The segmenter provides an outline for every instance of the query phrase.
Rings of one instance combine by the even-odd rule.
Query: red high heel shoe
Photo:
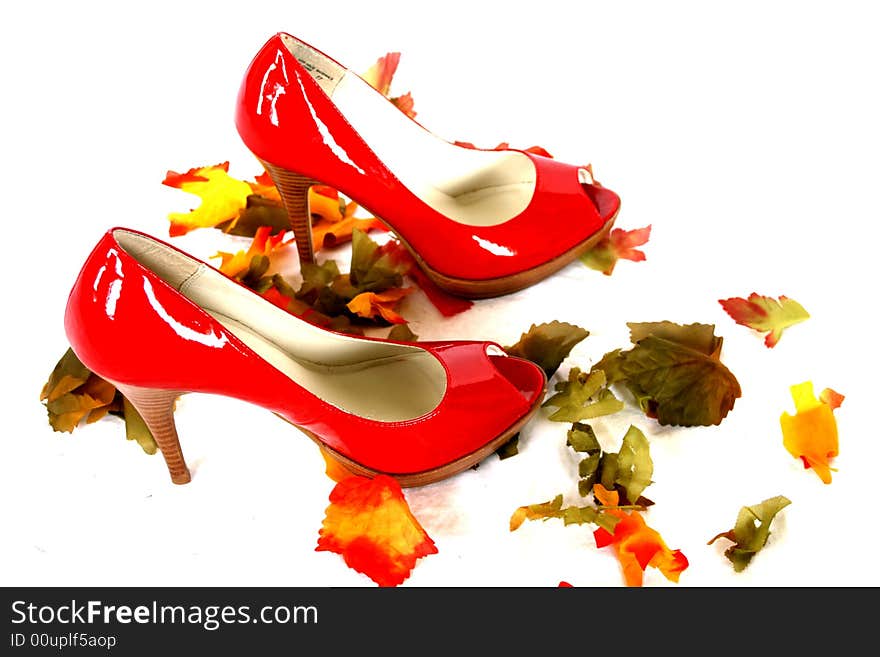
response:
[[[242,140],[266,168],[282,195],[296,238],[301,263],[314,261],[307,193],[311,184],[329,184],[388,224],[433,282],[452,293],[474,298],[502,295],[529,286],[557,271],[598,242],[609,231],[621,204],[617,194],[595,183],[587,169],[519,150],[483,150],[459,146],[437,137],[404,114],[355,73],[313,47],[288,34],[280,32],[269,39],[248,67],[237,100],[235,122]]]
[[[226,395],[265,407],[296,426],[357,475],[390,474],[404,486],[422,485],[448,477],[482,460],[523,427],[540,406],[546,386],[546,375],[535,363],[507,355],[494,343],[474,341],[407,343],[341,334],[314,326],[280,309],[211,266],[159,240],[131,229],[111,228],[88,257],[69,295],[64,322],[71,348],[89,369],[117,386],[142,415],[163,454],[173,482],[183,484],[190,480],[174,424],[173,407],[176,398],[187,391]]]

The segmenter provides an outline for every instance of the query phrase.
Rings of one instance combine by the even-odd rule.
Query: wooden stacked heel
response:
[[[115,384],[122,395],[129,400],[141,416],[154,438],[166,462],[172,482],[176,484],[185,484],[190,482],[191,476],[183,455],[178,436],[173,415],[175,402],[182,393],[181,391],[152,389],[123,384]]]
[[[300,264],[315,263],[315,254],[311,230],[311,216],[309,204],[309,190],[312,185],[320,184],[319,181],[261,161],[279,192],[287,212],[296,243]]]

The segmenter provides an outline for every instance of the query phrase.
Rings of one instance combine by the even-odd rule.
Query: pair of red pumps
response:
[[[190,480],[173,419],[174,401],[185,392],[226,395],[268,408],[300,429],[355,474],[390,474],[404,486],[423,485],[448,477],[479,462],[518,432],[540,407],[547,383],[544,372],[530,361],[506,355],[496,343],[473,341],[408,343],[347,335],[319,328],[280,309],[211,266],[166,243],[134,230],[116,227],[106,233],[88,257],[71,292],[65,314],[65,327],[72,349],[89,369],[117,386],[141,414],[163,454],[173,482],[183,484]],[[237,101],[236,126],[245,144],[264,165],[283,197],[302,263],[314,261],[307,191],[312,184],[328,184],[383,219],[434,282],[451,293],[471,298],[498,296],[527,287],[565,266],[607,234],[619,209],[619,196],[593,182],[588,170],[523,151],[464,148],[440,139],[406,116],[353,72],[311,46],[283,32],[267,41],[248,68]]]

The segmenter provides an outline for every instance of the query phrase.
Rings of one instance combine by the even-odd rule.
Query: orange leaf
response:
[[[809,318],[809,314],[798,302],[783,295],[777,299],[752,292],[747,299],[736,297],[720,300],[719,303],[735,322],[761,332],[767,332],[765,339],[765,345],[769,348],[776,346],[785,329]]]
[[[271,226],[261,226],[257,230],[247,251],[239,251],[234,254],[223,252],[219,252],[212,257],[221,259],[220,271],[233,278],[247,272],[253,257],[260,255],[270,258],[280,250],[289,245],[291,241],[283,242],[286,231],[279,232],[274,235],[271,234]]]
[[[264,171],[263,173],[256,176],[254,182],[247,182],[254,194],[280,202],[282,201],[280,194],[272,179],[268,172]]]
[[[545,148],[536,145],[520,150],[553,159],[553,157]],[[482,150],[488,150],[486,149],[480,149],[471,142],[461,141],[453,141],[455,145],[467,148]],[[501,151],[502,150],[509,150],[510,146],[508,142],[501,142],[491,150]]]
[[[833,411],[843,401],[843,396],[829,389],[823,392],[822,399],[816,399],[812,382],[808,381],[790,387],[796,410],[794,417],[785,411],[780,418],[784,445],[791,455],[802,460],[806,469],[811,467],[825,484],[830,484],[832,480],[831,472],[836,470],[830,467],[831,460],[838,455],[839,451],[837,426]]]
[[[335,222],[320,221],[312,224],[312,238],[316,249],[335,247],[351,240],[354,228],[365,232],[373,230],[387,231],[386,226],[379,220],[373,217],[365,218],[356,218],[352,216],[347,216]]]
[[[611,275],[619,259],[624,259],[637,262],[646,260],[644,252],[636,248],[647,243],[650,237],[651,225],[649,225],[638,229],[626,230],[619,228],[614,229],[594,247],[582,255],[581,259],[587,266],[600,271],[606,275]]]
[[[336,458],[330,454],[327,450],[320,448],[320,450],[325,462],[325,472],[329,478],[338,483],[347,478],[355,475],[349,470]]]
[[[417,113],[414,110],[414,101],[410,92],[400,96],[389,99],[398,109],[411,118],[415,118]]]
[[[183,174],[172,171],[167,172],[163,184],[198,196],[201,200],[200,206],[185,213],[170,213],[168,216],[171,223],[169,229],[169,236],[180,236],[196,228],[213,227],[226,221],[237,219],[241,210],[246,207],[248,197],[253,191],[249,184],[228,175],[229,161],[211,166],[193,168]]]
[[[400,52],[389,52],[377,60],[361,77],[383,95],[387,96],[390,90],[391,82],[399,64],[400,56]]]
[[[598,548],[612,546],[621,565],[627,586],[640,587],[643,583],[643,575],[648,566],[658,568],[669,581],[678,582],[680,575],[689,565],[685,555],[679,550],[669,549],[658,532],[648,526],[639,512],[612,508],[605,511],[621,518],[615,526],[613,534],[600,527],[594,531],[594,538]],[[608,490],[597,483],[594,487],[594,497],[607,507],[617,505],[619,497],[617,492]]]
[[[819,399],[830,406],[832,410],[835,410],[841,406],[845,398],[846,397],[830,388],[825,388],[820,394]]]
[[[396,313],[393,309],[399,302],[403,298],[415,290],[411,287],[406,288],[394,288],[380,293],[364,292],[357,295],[346,305],[348,309],[359,316],[370,319],[380,316],[388,322],[396,324],[406,323],[406,319]]]
[[[399,483],[389,475],[379,475],[374,478],[352,475],[340,480],[331,492],[316,551],[331,551],[341,555],[349,567],[368,576],[380,586],[398,586],[409,576],[418,558],[438,552],[434,543],[411,512]]]

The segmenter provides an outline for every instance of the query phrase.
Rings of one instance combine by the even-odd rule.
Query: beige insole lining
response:
[[[466,225],[489,226],[502,224],[528,208],[535,190],[536,174],[534,162],[521,152],[485,151],[459,147],[429,132],[391,105],[387,99],[375,90],[360,77],[293,37],[285,36],[284,41],[290,51],[326,92],[343,115],[388,169],[412,192],[430,207],[452,220]]]
[[[293,316],[209,266],[146,237],[123,230],[116,230],[115,235],[121,246],[138,261],[203,309],[266,361],[311,393],[342,410],[378,421],[394,422],[414,419],[432,411],[441,401],[446,391],[447,377],[443,365],[430,353],[418,346],[374,341],[328,331]],[[160,304],[146,278],[144,283],[150,303]],[[180,326],[175,329],[184,334],[197,334],[192,326]],[[156,311],[173,325],[174,321],[165,309],[157,306]]]

